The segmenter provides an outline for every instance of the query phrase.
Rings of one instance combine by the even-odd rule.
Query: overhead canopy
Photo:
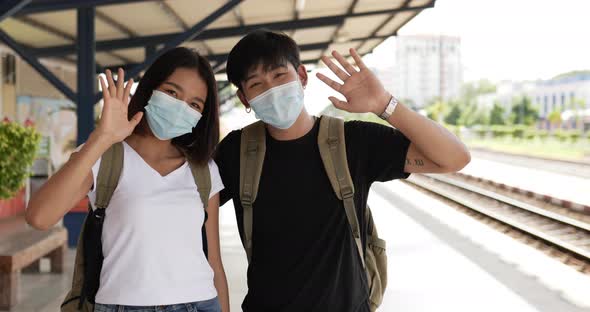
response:
[[[56,57],[72,61],[76,60],[77,9],[82,6],[96,6],[95,20],[96,60],[102,67],[123,66],[128,68],[141,62],[160,45],[188,30],[228,2],[227,0],[209,0],[205,1],[183,0],[150,1],[130,0],[117,1],[109,0],[38,0],[32,1],[0,24],[0,28],[8,34],[17,42],[29,48],[32,54],[38,57]],[[336,50],[346,55],[349,47],[354,47],[362,54],[366,54],[388,37],[393,35],[422,10],[434,6],[434,0],[324,0],[320,1],[290,0],[245,0],[213,21],[202,32],[182,45],[194,47],[207,56],[217,70],[222,69],[228,52],[245,33],[258,28],[281,30],[292,36],[301,47],[301,56],[304,63],[315,63],[325,51]]]
[[[18,0],[1,0],[0,5],[0,41],[9,47],[66,97],[76,104],[78,131],[77,144],[83,144],[94,127],[93,105],[100,100],[101,94],[96,91],[95,74],[109,67],[125,67],[127,77],[136,77],[167,49],[183,44],[194,47],[209,59],[216,72],[224,70],[228,53],[241,37],[252,30],[263,28],[283,31],[292,36],[300,46],[303,63],[316,63],[322,55],[331,50],[336,50],[348,57],[348,47],[356,48],[360,54],[367,54],[382,41],[395,34],[400,28],[423,10],[434,6],[434,0],[205,0]],[[57,58],[76,64],[77,80],[75,91],[38,60],[41,58]]]

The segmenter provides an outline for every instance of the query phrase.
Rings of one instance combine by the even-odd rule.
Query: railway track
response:
[[[430,193],[442,198],[454,207],[484,222],[513,237],[521,240],[540,249],[582,272],[590,275],[590,223],[523,201],[466,182],[449,175],[413,175],[407,182],[426,192]]]

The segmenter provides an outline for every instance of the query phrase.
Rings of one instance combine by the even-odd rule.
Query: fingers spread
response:
[[[332,54],[340,64],[347,72],[350,76],[358,71],[346,60],[344,58],[341,54],[336,51],[333,51]]]
[[[107,69],[106,72],[107,79],[108,83],[108,87],[109,93],[111,97],[116,97],[116,86],[113,79],[111,71]]]
[[[326,64],[331,71],[339,78],[343,81],[350,77],[347,73],[343,71],[340,67],[332,62],[328,57],[324,56],[322,56],[322,60],[324,64]]]
[[[339,93],[343,85],[331,79],[320,73],[316,73],[318,74],[316,76],[323,82],[333,89]]]
[[[352,56],[355,61],[356,65],[362,70],[366,70],[367,68],[367,67],[362,59],[358,54],[355,49],[351,48],[350,51],[351,56]]]

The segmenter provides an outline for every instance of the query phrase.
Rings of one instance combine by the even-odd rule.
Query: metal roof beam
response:
[[[39,61],[38,59],[31,55],[30,51],[27,50],[22,46],[15,41],[6,33],[0,29],[0,40],[8,46],[26,62],[32,67],[43,77],[47,80],[57,89],[65,95],[70,100],[75,103],[76,101],[76,94],[70,88],[43,65]]]
[[[95,17],[101,20],[107,24],[125,34],[130,37],[134,37],[138,35],[138,34],[124,25],[110,17],[106,14],[100,11],[96,10],[95,13]]]
[[[231,10],[244,0],[230,0],[225,4],[186,31],[178,34],[169,40],[165,41],[163,48],[159,49],[153,54],[146,57],[144,61],[131,69],[127,74],[128,77],[135,77],[143,70],[157,59],[161,55],[171,48],[178,46],[184,42],[192,40],[201,33],[202,33],[205,28],[227,12]],[[97,93],[95,97],[97,101],[101,98],[101,94]],[[133,40],[133,38],[129,38],[128,40]]]
[[[18,0],[4,0],[0,5],[0,22],[4,20],[5,18],[10,17],[14,15],[21,10],[33,0],[24,0],[26,1]]]
[[[324,51],[334,42],[328,41],[322,42],[309,44],[305,44],[299,45],[299,51],[309,51],[320,50]],[[220,70],[224,70],[224,66],[221,65],[227,60],[228,54],[225,53],[221,54],[210,55],[206,56],[209,61],[217,63],[214,67],[220,66]],[[104,69],[109,69],[115,71],[120,67],[124,69],[124,70],[128,70],[137,65],[136,63],[132,63],[128,64],[124,64],[108,66]],[[352,38],[349,42],[363,41],[370,37],[363,37],[361,38]],[[385,39],[390,36],[375,36],[370,39]],[[306,63],[311,62],[308,60],[302,61]]]
[[[300,29],[339,25],[343,23],[346,18],[350,18],[375,15],[384,14],[392,14],[397,12],[412,11],[420,11],[427,8],[431,8],[434,4],[433,2],[423,6],[354,13],[333,16],[314,18],[302,19],[295,21],[285,21],[247,25],[238,27],[229,27],[209,29],[202,31],[198,36],[194,37],[198,40],[217,39],[244,35],[249,32],[262,28],[277,30]],[[158,44],[169,40],[183,33],[171,33],[167,34],[120,39],[106,40],[97,42],[96,47],[97,51],[108,51],[118,49],[141,47],[152,44]],[[40,48],[35,50],[37,56],[44,57],[66,55],[75,53],[76,49],[75,45],[65,45],[56,47]]]
[[[154,0],[81,0],[36,0],[22,8],[16,15],[19,16],[35,13],[40,13],[56,11],[67,10],[91,7],[96,7],[106,5],[110,5],[132,3],[139,2],[152,1]]]
[[[373,37],[387,25],[390,21],[394,19],[397,14],[394,13],[389,17],[385,19],[381,25],[377,26],[373,32],[372,32],[370,37]],[[419,14],[423,10],[417,10],[415,14],[401,25],[397,28],[399,29],[403,27],[406,23],[412,20],[415,16]],[[367,43],[368,39],[360,43],[356,48],[357,52],[359,50]],[[406,0],[402,6],[403,7],[407,8],[413,0]],[[434,7],[434,2],[437,0],[433,0],[428,4],[430,7]],[[390,35],[394,36],[398,33],[396,29],[395,32]]]

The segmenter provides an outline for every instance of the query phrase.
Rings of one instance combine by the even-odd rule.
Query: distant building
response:
[[[509,81],[499,82],[496,93],[481,95],[477,97],[477,104],[481,107],[490,108],[496,103],[502,105],[507,112],[511,109],[513,99],[525,96],[529,97],[533,106],[537,108],[541,125],[548,126],[548,116],[553,112],[558,110],[561,114],[563,123],[566,128],[582,128],[582,123],[587,131],[590,127],[590,72],[579,72],[581,73],[566,74],[549,80],[545,80],[522,82],[513,82]],[[576,119],[580,119],[581,124],[576,124]]]
[[[461,59],[460,38],[456,37],[424,35],[402,36],[397,37],[396,60],[392,78],[393,87],[391,87],[398,98],[411,100],[418,107],[424,107],[432,100],[439,97],[446,100],[458,96],[462,83],[463,70]]]
[[[532,96],[532,102],[538,107],[541,118],[546,118],[551,112],[556,111],[565,112],[572,109],[571,103],[577,101],[584,106],[577,109],[583,109],[590,108],[590,73],[580,73],[582,74],[568,75],[562,77],[545,81],[538,82]]]

